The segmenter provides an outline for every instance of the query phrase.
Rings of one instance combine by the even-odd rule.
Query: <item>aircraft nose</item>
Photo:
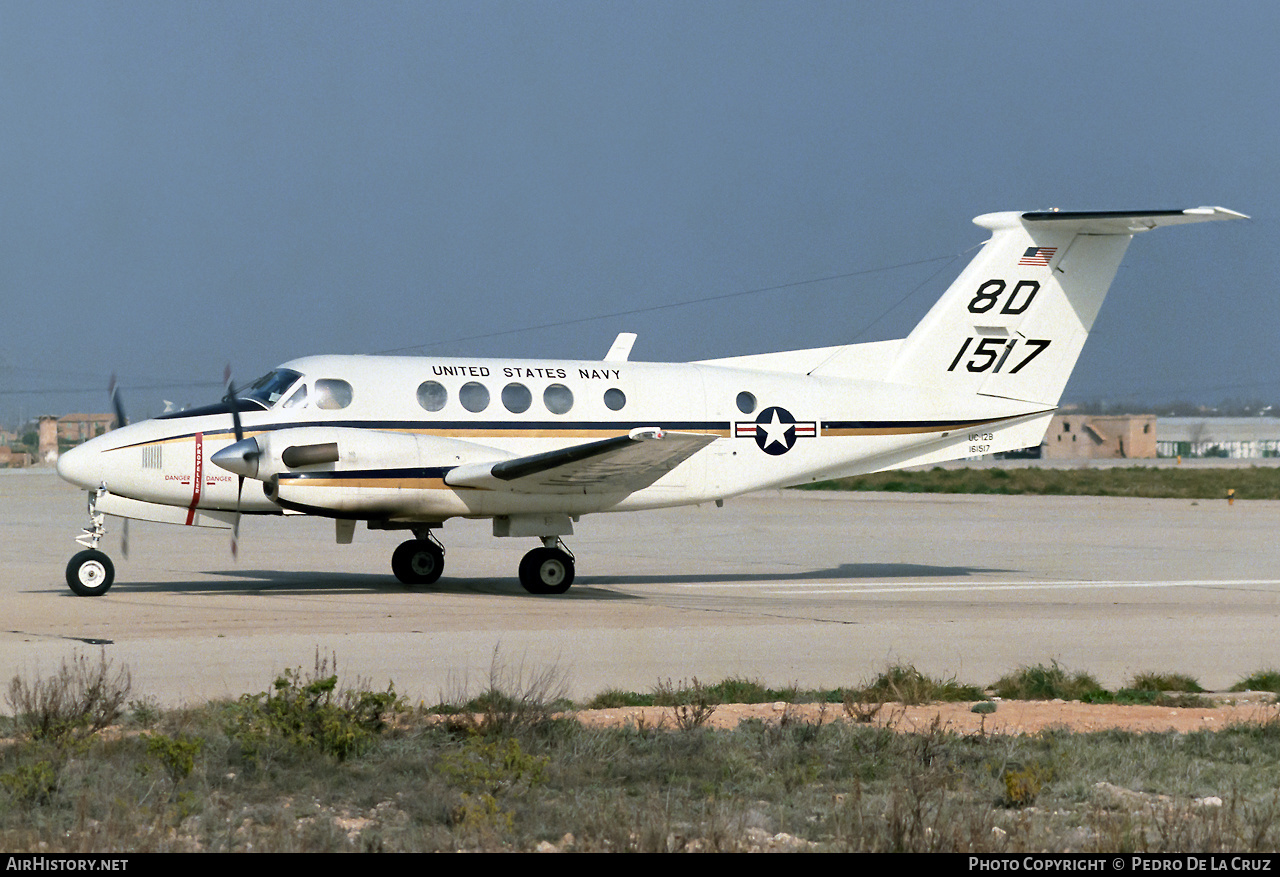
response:
[[[210,458],[213,463],[226,470],[243,477],[256,478],[258,472],[261,450],[255,438],[251,437],[237,441],[213,454]]]
[[[70,449],[60,455],[56,465],[58,475],[68,482],[89,490],[96,489],[102,481],[101,456],[97,449],[91,446],[91,442]]]

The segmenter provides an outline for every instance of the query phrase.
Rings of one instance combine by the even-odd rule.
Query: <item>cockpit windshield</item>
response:
[[[261,377],[248,386],[236,391],[236,398],[241,399],[248,399],[257,402],[267,409],[275,405],[288,390],[303,376],[299,373],[289,369],[276,369]]]

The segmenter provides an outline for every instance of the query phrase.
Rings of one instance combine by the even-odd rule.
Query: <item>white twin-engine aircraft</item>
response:
[[[392,553],[391,570],[406,585],[435,582],[443,571],[444,548],[432,533],[451,517],[492,518],[494,535],[539,539],[519,564],[519,581],[530,594],[563,593],[574,580],[574,559],[561,541],[581,515],[715,502],[752,491],[1039,445],[1109,285],[1133,235],[1159,226],[1246,217],[1218,207],[1138,212],[1000,212],[975,219],[992,237],[906,339],[673,364],[630,362],[631,334],[621,335],[603,361],[317,356],[290,361],[220,402],[120,427],[60,456],[60,476],[88,490],[90,522],[65,576],[75,594],[102,595],[113,585],[113,564],[99,548],[106,516],[236,529],[241,514],[311,514],[335,519],[337,542],[351,542],[355,525],[413,533]],[[262,485],[245,491],[246,478]]]

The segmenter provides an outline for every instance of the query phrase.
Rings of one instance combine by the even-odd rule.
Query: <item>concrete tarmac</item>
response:
[[[354,545],[334,545],[332,522],[315,518],[245,518],[238,563],[231,558],[228,532],[131,522],[129,559],[121,557],[118,520],[109,518],[103,548],[116,562],[116,584],[104,598],[78,598],[65,586],[64,569],[86,520],[84,495],[46,471],[0,471],[0,601],[0,686],[15,674],[48,674],[72,654],[104,655],[132,671],[135,695],[173,706],[265,690],[283,668],[311,669],[316,654],[335,656],[343,678],[363,677],[428,704],[481,690],[496,663],[508,677],[554,671],[578,700],[612,687],[649,691],[659,680],[754,678],[772,686],[835,687],[867,681],[890,663],[911,663],[926,673],[984,685],[1019,666],[1054,660],[1117,688],[1137,671],[1190,673],[1207,688],[1223,689],[1253,671],[1280,666],[1280,502],[1166,500],[767,492],[711,506],[583,518],[567,541],[578,559],[578,582],[560,598],[527,596],[515,579],[516,564],[535,539],[493,539],[488,521],[450,521],[440,533],[448,551],[445,576],[437,585],[407,590],[390,574],[389,555],[405,534],[358,530]]]

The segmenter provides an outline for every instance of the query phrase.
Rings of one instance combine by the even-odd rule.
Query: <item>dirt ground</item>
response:
[[[1074,731],[1117,729],[1142,732],[1221,730],[1234,724],[1280,720],[1280,708],[1269,694],[1251,693],[1213,697],[1220,705],[1208,708],[1100,705],[1059,701],[997,701],[995,712],[985,714],[973,713],[971,703],[945,703],[915,706],[887,703],[873,717],[874,723],[904,731],[927,730],[935,724],[957,734],[1027,734],[1053,727],[1064,727]],[[850,721],[840,704],[720,704],[706,721],[707,726],[730,728],[743,719],[755,718],[768,722],[795,721]],[[596,726],[635,724],[647,727],[678,728],[678,720],[673,707],[629,707],[579,712],[577,716],[585,724]]]

